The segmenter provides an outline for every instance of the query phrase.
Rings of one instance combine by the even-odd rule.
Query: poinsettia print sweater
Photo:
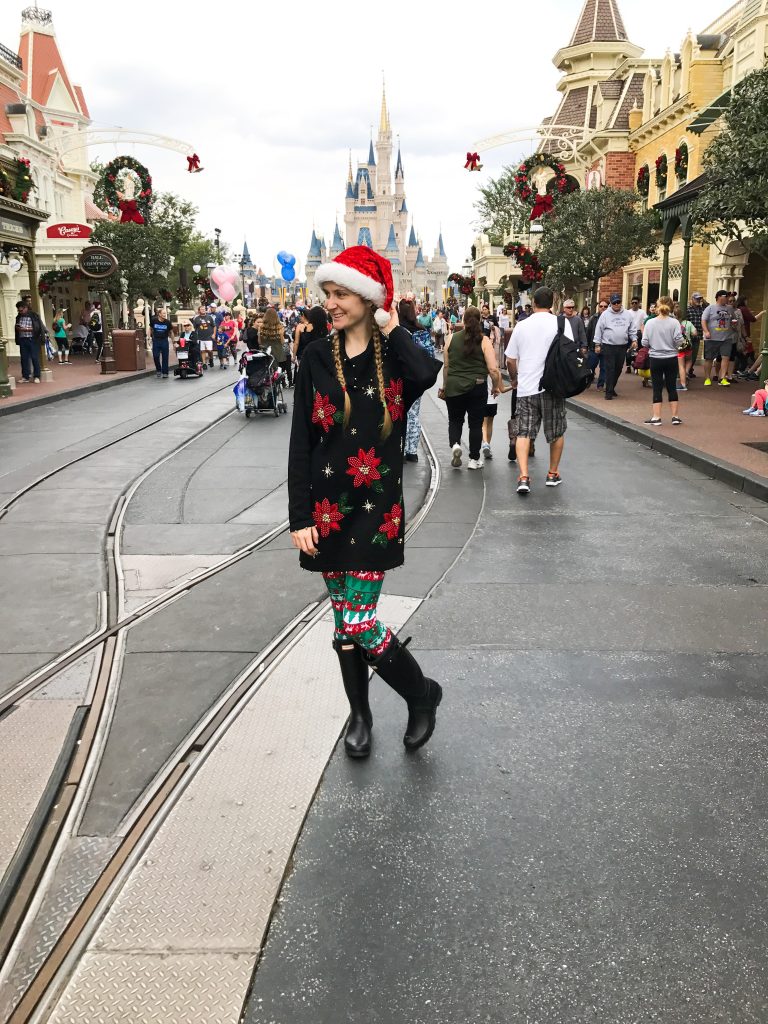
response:
[[[413,343],[410,333],[398,326],[382,342],[382,360],[386,399],[392,421],[392,432],[384,441],[381,437],[383,414],[376,372],[373,340],[363,352],[352,359],[346,356],[343,331],[339,335],[344,374],[352,412],[346,429],[343,424],[344,396],[336,375],[330,338],[309,344],[303,355],[295,390],[288,473],[290,530],[316,526],[318,533],[317,556],[300,555],[300,565],[311,571],[385,571],[403,565],[405,521],[402,480],[406,414],[411,404],[433,385],[443,365]]]

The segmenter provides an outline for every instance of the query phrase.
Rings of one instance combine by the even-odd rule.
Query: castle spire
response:
[[[385,134],[391,131],[391,127],[387,108],[386,97],[385,83],[383,80],[382,91],[382,95],[379,132],[380,136]]]
[[[353,183],[352,160],[352,152],[350,148],[349,152],[348,175],[348,183]]]
[[[396,180],[398,177],[402,178],[404,177],[404,173],[401,156],[400,143],[398,136],[398,148],[395,175]]]
[[[373,141],[371,137],[369,147],[368,166],[373,167],[376,165],[374,153]]]

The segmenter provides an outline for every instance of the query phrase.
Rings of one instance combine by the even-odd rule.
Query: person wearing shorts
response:
[[[558,487],[562,482],[559,471],[567,425],[565,401],[541,390],[540,384],[548,351],[558,332],[558,318],[551,312],[554,296],[551,288],[539,287],[533,294],[533,313],[516,325],[505,353],[511,386],[517,388],[517,428],[516,453],[519,469],[517,493],[523,495],[530,493],[531,485],[528,469],[530,447],[542,426],[550,449],[550,464],[545,483],[546,487]],[[566,316],[564,320],[564,334],[574,340],[570,322]]]
[[[207,311],[205,306],[201,304],[198,308],[198,315],[192,319],[192,327],[196,333],[200,347],[203,366],[209,368],[213,368],[213,348],[215,329],[215,318]]]
[[[498,393],[494,394],[493,382],[489,376],[487,384],[488,388],[487,401],[485,409],[482,427],[482,455],[487,459],[492,459],[491,441],[493,434],[494,419],[497,413],[498,407],[498,394],[503,394],[513,390],[511,386],[502,384]]]
[[[712,366],[717,359],[721,359],[720,386],[730,386],[728,371],[735,339],[735,323],[734,308],[728,302],[728,292],[720,289],[716,294],[716,302],[706,308],[702,316],[702,329],[704,337],[704,355],[706,367],[704,386],[712,386]]]
[[[66,323],[65,312],[63,308],[56,311],[53,325],[54,331],[54,339],[56,342],[58,350],[58,360],[59,364],[70,363],[69,357],[70,348],[67,331],[72,325]]]

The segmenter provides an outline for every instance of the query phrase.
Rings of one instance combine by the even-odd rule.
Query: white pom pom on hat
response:
[[[353,246],[342,251],[331,261],[320,266],[315,273],[316,284],[333,283],[339,285],[373,303],[377,307],[373,317],[380,328],[386,327],[390,320],[390,310],[392,306],[394,290],[391,265],[389,261],[367,246]]]

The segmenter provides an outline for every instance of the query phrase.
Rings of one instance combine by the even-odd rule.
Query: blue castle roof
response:
[[[415,232],[413,225],[412,224],[408,244],[409,247],[413,247],[418,246],[418,241],[416,237]]]
[[[373,198],[374,194],[370,175],[367,167],[362,167],[358,169],[352,198],[359,199],[360,195],[360,184],[364,181],[366,185],[369,197]]]
[[[346,198],[354,198],[355,194],[353,184],[351,181],[347,181]]]
[[[404,173],[401,156],[400,147],[398,144],[398,150],[395,174],[396,179],[399,176],[403,177]]]
[[[446,256],[442,237],[442,233],[440,231],[438,242],[438,251],[441,258]]]
[[[425,268],[425,263],[421,247],[419,247],[415,265],[416,268]]]
[[[334,235],[330,252],[337,253],[342,251],[345,249],[345,245],[339,230],[338,221],[335,226]]]
[[[388,252],[393,252],[397,253],[399,251],[397,243],[394,225],[392,223],[390,226],[388,239],[385,251]]]
[[[371,138],[369,147],[368,166],[376,166],[373,143]]]
[[[314,229],[313,228],[308,258],[308,262],[314,259],[319,260],[321,257],[321,249],[319,240]]]
[[[251,258],[248,247],[247,243],[244,239],[244,243],[242,255],[242,262],[247,265],[251,265]]]
[[[359,233],[357,243],[359,245],[367,246],[373,248],[371,233],[369,227],[361,227]]]
[[[407,213],[408,211],[405,198],[404,197],[403,202],[401,208],[401,212],[403,213]]]

